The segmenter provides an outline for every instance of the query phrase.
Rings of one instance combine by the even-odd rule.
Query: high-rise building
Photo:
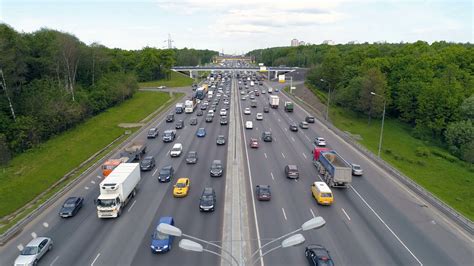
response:
[[[291,42],[291,46],[298,46],[299,44],[299,43],[298,39],[292,39]]]
[[[333,45],[336,43],[332,40],[326,40],[322,42],[324,43],[322,44]]]

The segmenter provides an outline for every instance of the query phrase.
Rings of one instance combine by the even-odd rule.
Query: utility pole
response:
[[[13,106],[12,107],[12,103],[8,93],[6,84],[4,76],[3,71],[4,70],[0,69],[0,73],[2,76],[2,84],[1,84],[5,92],[5,94],[9,103],[9,105],[12,115],[14,121],[16,122],[16,118]]]
[[[168,35],[168,39],[163,42],[166,42],[167,44],[168,45],[163,48],[166,48],[167,46],[167,49],[173,49],[173,45],[171,44],[175,41],[171,39],[171,35],[169,33]]]

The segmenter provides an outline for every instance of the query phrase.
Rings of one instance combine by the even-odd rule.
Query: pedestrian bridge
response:
[[[259,72],[267,72],[269,78],[271,72],[275,72],[275,78],[277,78],[279,74],[283,74],[296,71],[299,68],[291,67],[263,67],[263,68],[256,66],[235,67],[227,66],[175,66],[170,69],[177,72],[189,72],[192,79],[194,73],[202,71],[229,71],[231,72],[236,71]]]

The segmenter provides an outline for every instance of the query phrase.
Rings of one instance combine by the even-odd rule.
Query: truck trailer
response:
[[[185,113],[193,113],[196,106],[197,106],[197,102],[195,98],[191,99],[193,100],[186,100],[185,103]]]
[[[279,97],[275,95],[271,95],[270,97],[269,95],[269,104],[271,108],[278,108],[279,104]]]
[[[294,107],[293,102],[287,101],[285,101],[284,108],[286,112],[293,112]]]
[[[144,142],[137,141],[139,142],[133,142],[124,149],[120,154],[120,158],[110,159],[106,160],[102,165],[102,175],[105,177],[109,175],[116,167],[123,163],[130,163],[136,160],[140,160],[142,156],[146,153],[146,146]]]
[[[330,150],[326,148],[315,147],[313,153],[313,163],[316,167],[319,173],[323,179],[329,186],[334,187],[341,187],[345,188],[351,183],[352,179],[352,169],[350,164],[346,161],[334,150]]]
[[[113,170],[108,177],[107,177],[99,184],[100,194],[96,201],[97,211],[98,218],[116,218],[120,216],[124,208],[130,200],[132,198],[136,195],[138,185],[141,179],[139,163],[122,163]]]

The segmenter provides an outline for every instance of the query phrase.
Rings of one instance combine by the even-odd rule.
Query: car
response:
[[[309,127],[308,123],[305,121],[303,121],[299,123],[300,128],[304,129],[308,129]]]
[[[275,88],[275,92],[279,92],[279,88]]]
[[[296,123],[291,123],[289,127],[290,131],[297,132],[298,130],[298,125],[297,127]]]
[[[190,188],[190,182],[189,178],[184,177],[180,177],[182,178],[179,178],[174,186],[173,191],[173,196],[176,197],[183,197],[187,196]]]
[[[269,109],[270,110],[268,106],[266,106],[263,108],[263,112],[265,113],[269,113]]]
[[[213,161],[210,168],[210,176],[213,177],[219,177],[223,175],[223,166],[221,160],[213,160]]]
[[[198,116],[203,116],[203,111],[202,110],[198,110],[196,114]]]
[[[207,105],[203,104],[200,106],[200,110],[206,110],[208,105],[206,104]]]
[[[159,89],[164,89],[167,87],[163,85],[156,87]]]
[[[263,94],[266,94],[266,90],[264,89],[263,88],[261,93]]]
[[[360,165],[356,164],[351,163],[353,164],[351,164],[352,170],[352,175],[357,176],[362,176],[363,174],[363,170]]]
[[[214,116],[214,109],[213,111],[212,109],[208,111],[207,116]]]
[[[197,125],[198,124],[198,120],[197,117],[192,117],[190,120],[190,125]]]
[[[174,120],[174,114],[168,114],[166,118],[166,122],[169,123],[173,122]]]
[[[178,129],[182,129],[184,126],[184,121],[182,120],[178,120],[175,125],[175,128]]]
[[[299,174],[298,167],[295,165],[287,165],[285,168],[285,174],[287,178],[295,179],[299,178]]]
[[[213,116],[209,115],[207,115],[205,120],[207,124],[208,123],[211,123],[213,120]]]
[[[157,127],[153,127],[149,129],[147,136],[147,138],[155,138],[157,137],[159,132]]]
[[[53,248],[53,242],[51,238],[47,237],[36,237],[27,244],[22,250],[19,256],[15,260],[14,265],[36,265],[43,256],[49,251]]]
[[[220,119],[220,125],[227,125],[228,123],[228,121],[227,116],[222,116]]]
[[[308,123],[315,123],[315,118],[312,116],[306,116],[305,121]]]
[[[258,140],[255,138],[251,138],[249,144],[251,148],[258,148],[259,146]]]
[[[182,144],[180,143],[175,143],[170,151],[170,156],[173,157],[179,157],[181,155],[182,151],[183,147],[182,149]]]
[[[314,245],[310,245],[305,248],[305,255],[308,261],[309,265],[314,266],[334,266],[334,264],[328,250],[322,246],[320,245],[316,245],[312,244]]]
[[[257,101],[255,100],[251,100],[251,103],[250,104],[252,108],[256,108],[257,106]]]
[[[270,201],[271,199],[271,192],[270,185],[257,185],[256,188],[256,195],[258,200],[261,201]]]
[[[263,114],[261,113],[257,113],[256,116],[256,120],[263,120]]]
[[[253,129],[253,122],[251,121],[246,121],[245,124],[245,128],[248,129]]]
[[[66,200],[63,204],[59,212],[59,216],[63,218],[73,217],[82,208],[83,204],[84,198],[80,197],[70,197],[66,199]]]
[[[226,105],[228,105],[230,103],[229,100],[226,99],[226,101],[225,99],[223,103]]]
[[[153,156],[147,156],[141,160],[140,165],[140,169],[143,171],[147,171],[152,170],[155,166],[155,160]]]
[[[318,146],[326,146],[326,142],[324,138],[320,137],[316,137],[314,143]]]
[[[226,109],[221,109],[220,112],[220,116],[226,116],[227,114],[227,113]]]
[[[205,128],[199,128],[196,133],[196,136],[199,137],[204,137],[206,136],[206,132]]]
[[[225,136],[223,135],[218,135],[216,140],[216,144],[219,145],[225,145],[226,141]]]
[[[172,165],[167,165],[163,167],[162,167],[159,172],[158,179],[159,182],[169,182],[172,178],[173,180],[174,174],[174,169]]]
[[[243,101],[247,100],[246,99],[246,96],[242,96],[241,99]]]
[[[150,246],[152,253],[163,253],[167,252],[171,250],[174,237],[173,235],[164,234],[158,231],[158,226],[161,224],[167,224],[173,226],[174,226],[174,219],[171,217],[161,217],[158,222],[151,236],[151,242]]]
[[[272,142],[273,138],[272,137],[272,133],[269,131],[265,131],[263,132],[262,133],[262,138],[264,142]]]
[[[258,91],[256,91],[255,94],[255,96],[260,96],[260,92]]]
[[[163,142],[170,142],[174,141],[174,140],[176,136],[176,130],[165,130],[163,133],[162,138]]]
[[[241,93],[241,95],[245,95],[245,91],[241,91],[240,95]]]
[[[187,154],[186,159],[185,159],[187,164],[196,164],[198,160],[198,156],[196,151],[189,151]]]
[[[216,203],[217,199],[216,198],[216,194],[213,188],[211,187],[205,187],[201,195],[200,200],[199,207],[200,211],[207,212],[211,212],[215,210]]]

